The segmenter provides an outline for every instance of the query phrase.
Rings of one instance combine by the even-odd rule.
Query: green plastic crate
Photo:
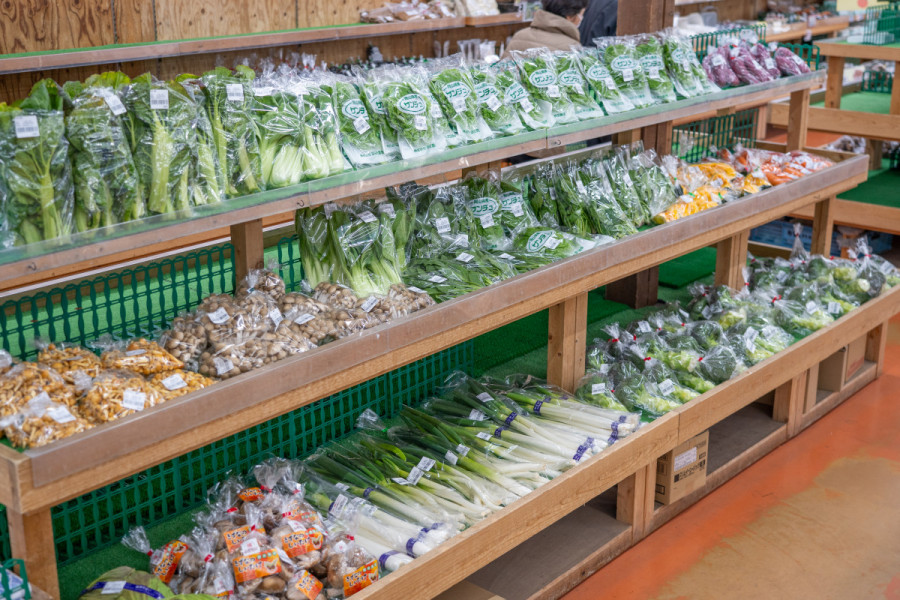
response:
[[[890,94],[892,92],[893,76],[891,73],[880,71],[870,71],[866,70],[863,74],[861,85],[861,91],[884,93]]]
[[[697,55],[698,59],[702,61],[706,55],[709,47],[713,46],[718,47],[726,38],[733,37],[740,37],[744,31],[750,30],[760,42],[765,43],[766,28],[765,24],[756,24],[748,27],[739,27],[703,34],[696,34],[690,37],[693,49]]]
[[[4,592],[0,595],[0,599],[10,600],[20,591],[25,593],[21,596],[22,600],[31,600],[32,596],[31,590],[28,581],[26,566],[23,560],[19,559],[5,559],[0,566],[0,588]],[[8,579],[7,571],[16,572],[19,576],[22,582],[15,587],[12,587]]]
[[[887,5],[867,8],[866,18],[863,24],[863,44],[878,45],[890,44],[900,40],[900,2],[892,2]]]
[[[673,140],[672,153],[689,162],[699,161],[707,155],[712,147],[720,149],[725,148],[732,148],[739,143],[746,147],[753,147],[756,143],[756,137],[758,113],[758,109],[749,109],[732,114],[696,121],[678,126],[673,129]]]

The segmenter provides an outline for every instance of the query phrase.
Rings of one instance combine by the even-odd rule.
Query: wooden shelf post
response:
[[[605,298],[610,301],[619,302],[635,308],[641,308],[655,304],[658,298],[658,287],[659,267],[655,266],[651,268],[610,283],[606,286]]]
[[[880,377],[883,373],[887,338],[889,323],[885,322],[868,332],[866,341],[865,360],[876,364],[876,377]]]
[[[656,461],[651,464],[645,466],[618,484],[617,491],[616,519],[632,526],[632,544],[636,543],[645,537],[649,532],[649,527],[655,504]]]
[[[790,97],[788,127],[787,142],[786,149],[788,152],[801,149],[806,146],[808,128],[810,101],[810,90],[806,89],[790,93]]]
[[[795,376],[775,389],[775,395],[773,407],[773,420],[787,424],[788,438],[794,437],[800,431],[801,419],[807,399],[806,391],[811,372],[807,370]],[[816,369],[816,379],[818,378]]]
[[[843,88],[844,57],[834,56],[827,56],[827,77],[825,97],[825,107],[839,109],[841,104]]]
[[[836,205],[836,198],[832,196],[825,199],[815,204],[813,224],[813,234],[811,248],[811,253],[827,256],[831,255],[831,245],[833,233],[834,221],[834,208]]]
[[[716,245],[715,285],[726,285],[737,290],[742,289],[744,284],[744,274],[743,270],[746,265],[749,241],[749,231],[744,231],[723,240]]]
[[[579,379],[584,375],[585,369],[587,334],[587,293],[585,292],[549,308],[548,355],[548,381],[572,393]]]
[[[231,239],[234,247],[233,260],[236,287],[250,271],[263,267],[264,247],[263,227],[261,218],[231,226]]]
[[[30,582],[54,598],[60,597],[54,534],[52,523],[51,509],[47,508],[31,514],[24,515],[7,506],[6,516],[8,523],[12,556],[24,560]]]

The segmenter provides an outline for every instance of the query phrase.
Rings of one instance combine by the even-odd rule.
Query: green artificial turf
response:
[[[840,198],[868,204],[891,207],[900,207],[900,170],[885,169],[870,173],[869,179],[855,188],[840,194]]]
[[[705,247],[665,263],[659,267],[659,285],[671,288],[681,288],[714,272],[716,259],[716,249],[712,247]]]
[[[880,92],[863,91],[846,94],[842,97],[840,109],[848,111],[867,112],[881,114],[889,114],[890,108],[891,94]],[[824,107],[824,102],[810,104],[811,106],[818,107]]]

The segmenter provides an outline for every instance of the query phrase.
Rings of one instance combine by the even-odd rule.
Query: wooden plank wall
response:
[[[700,1],[676,5],[676,11],[680,16],[685,17],[689,14],[707,9],[715,9],[719,22],[742,20],[755,20],[761,10],[765,10],[765,2],[761,0],[711,0],[706,2]]]
[[[1,0],[0,5],[0,54],[88,47],[119,43],[123,44],[217,36],[356,23],[360,10],[381,6],[385,0],[187,0]],[[433,56],[434,41],[450,40],[451,52],[457,51],[457,40],[477,38],[504,41],[519,27],[503,26],[477,29],[468,28],[415,34],[379,37],[260,50],[257,54],[261,57],[297,51],[311,53],[330,63],[365,56],[369,44],[378,46],[385,58],[405,56]],[[131,77],[150,71],[159,77],[168,78],[183,72],[200,73],[219,64],[229,66],[251,53],[238,52],[96,66],[74,69],[27,73],[0,77],[0,101],[10,102],[25,96],[36,81],[49,76],[61,82],[73,79],[83,79],[93,73],[119,68]]]

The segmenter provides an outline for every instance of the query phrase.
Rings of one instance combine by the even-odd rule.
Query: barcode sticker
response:
[[[106,595],[119,594],[123,592],[125,588],[126,581],[122,580],[112,581],[105,582],[101,590],[101,595]]]
[[[436,461],[424,455],[416,466],[423,471],[427,472],[431,470],[436,463]]]
[[[554,98],[560,98],[560,91],[559,86],[554,84],[547,87],[547,93],[549,97]]]
[[[336,516],[339,515],[343,508],[348,502],[348,498],[342,494],[339,494],[337,498],[333,502],[328,512],[331,514]]]
[[[774,60],[771,58],[766,58],[764,62],[765,62],[765,67],[770,70],[776,68],[776,64]]]
[[[141,411],[144,409],[146,401],[146,394],[135,390],[127,389],[123,392],[122,402],[122,406],[127,409],[137,411]]]
[[[811,313],[815,312],[817,308],[817,304],[813,301],[808,301],[805,306],[806,312]]]
[[[696,461],[698,456],[698,450],[696,445],[685,452],[674,457],[674,471],[679,471]]]
[[[242,84],[236,83],[226,84],[226,96],[229,101],[234,102],[244,102],[244,89]]]
[[[706,305],[701,311],[701,315],[704,319],[708,320],[711,316],[712,315],[712,311],[709,305]]]
[[[674,392],[675,388],[675,384],[669,379],[667,379],[658,384],[659,391],[662,395],[667,396]]]
[[[480,221],[482,228],[486,228],[493,227],[495,223],[492,214],[486,214],[480,216]]]
[[[268,317],[273,323],[276,327],[282,322],[284,318],[282,312],[277,308],[272,308],[268,313]]]
[[[449,233],[451,230],[449,219],[446,217],[435,218],[434,224],[436,229],[439,234]]]
[[[75,418],[69,410],[64,406],[57,406],[48,410],[46,414],[57,423],[63,424],[75,421]]]
[[[423,131],[427,131],[427,121],[424,115],[416,115],[414,118],[414,126],[416,130]]]
[[[409,286],[407,287],[408,291],[412,292],[416,294],[423,294],[427,293],[423,290],[417,287],[413,286]]]
[[[622,72],[622,77],[624,82],[630,82],[634,80],[634,73],[632,69],[624,69]]]
[[[637,325],[639,332],[644,333],[649,333],[653,331],[651,325],[646,321],[639,321]]]
[[[434,283],[442,283],[448,280],[444,277],[438,275],[434,275],[429,278],[429,282],[430,281]]]
[[[475,421],[483,421],[487,419],[486,415],[482,412],[476,409],[472,409],[469,414],[468,419]]]
[[[556,249],[562,241],[554,236],[550,236],[545,242],[545,246],[551,249]]]
[[[174,374],[168,377],[167,377],[161,381],[162,385],[169,391],[175,391],[183,388],[187,386],[186,382],[184,380],[179,374]]]
[[[464,98],[454,98],[451,102],[452,106],[456,113],[462,113],[466,107],[466,103]]]
[[[464,445],[460,444],[456,447],[456,453],[460,456],[465,457],[468,453],[470,449],[470,448]]]
[[[725,59],[722,55],[717,52],[712,58],[711,62],[714,67],[722,66],[726,63]]]
[[[34,138],[39,136],[39,129],[37,117],[34,115],[22,115],[14,118],[14,122],[15,134],[17,139]]]
[[[312,320],[316,317],[314,315],[307,313],[303,313],[293,320],[295,324],[302,325]]]
[[[474,258],[474,256],[470,254],[463,252],[464,253],[460,253],[457,257],[457,260],[464,263],[468,263],[471,262]]]
[[[607,383],[596,383],[591,385],[591,394],[593,395],[605,393],[607,389]]]
[[[234,369],[234,365],[230,360],[220,357],[214,357],[214,365],[216,369],[218,375],[222,375],[231,371]]]
[[[482,392],[475,397],[482,402],[482,403],[487,402],[493,399],[493,398],[490,393],[486,392]]]
[[[533,104],[531,102],[528,98],[523,98],[520,100],[520,104],[522,108],[525,112],[531,112],[534,108]]]
[[[458,461],[458,456],[452,452],[448,450],[445,454],[444,457],[446,462],[450,463],[452,465],[456,465]]]
[[[491,95],[486,102],[488,107],[492,111],[497,111],[501,106],[501,102],[496,95]]]
[[[361,306],[362,310],[367,313],[371,311],[379,302],[378,298],[374,296],[370,296]]]
[[[487,433],[482,431],[483,432],[478,432],[476,435],[477,438],[487,441],[491,439],[491,435]]]
[[[519,217],[523,216],[524,214],[523,206],[521,202],[516,202],[510,206],[510,210],[514,216]]]
[[[408,476],[406,479],[409,485],[416,485],[419,481],[423,475],[423,471],[417,467],[413,467],[410,471]]]
[[[407,479],[396,477],[391,479],[394,483],[396,483],[400,485],[408,485]]]
[[[392,204],[388,202],[384,202],[380,204],[379,203],[378,208],[379,212],[387,214],[391,218],[395,218],[396,214],[394,208]]]
[[[838,302],[832,301],[827,304],[827,309],[830,314],[842,314],[843,312],[841,306]]]
[[[140,356],[146,354],[146,350],[144,349],[134,349],[136,350],[127,351],[125,352],[125,356],[129,357]]]
[[[154,110],[165,110],[169,108],[169,95],[167,89],[150,89],[150,108]]]
[[[368,223],[376,222],[377,218],[372,212],[368,211],[362,211],[359,215],[359,217],[363,222]]]
[[[126,108],[117,95],[107,90],[103,95],[103,96],[106,103],[112,113],[117,116],[124,114],[126,112]]]
[[[210,321],[215,324],[224,324],[230,320],[230,316],[224,307],[220,307],[220,308],[213,312],[207,315]]]
[[[368,119],[364,116],[361,116],[354,119],[353,124],[354,129],[360,134],[363,134],[368,131],[371,127]]]
[[[748,327],[744,334],[744,338],[749,344],[753,344],[759,336],[759,332],[753,327]]]

